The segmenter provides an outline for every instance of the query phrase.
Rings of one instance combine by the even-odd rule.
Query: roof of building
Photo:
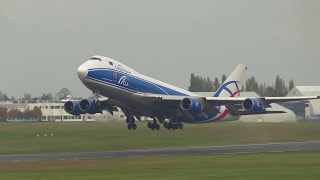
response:
[[[319,96],[320,94],[320,86],[295,86],[288,94],[287,96]]]
[[[320,92],[320,86],[295,86],[297,89],[298,90],[302,92],[309,91],[316,91]]]

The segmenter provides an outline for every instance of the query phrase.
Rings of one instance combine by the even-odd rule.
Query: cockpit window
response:
[[[109,61],[109,63],[112,67],[113,63],[113,62]]]
[[[91,60],[97,60],[101,61],[101,58],[93,57],[92,56]]]

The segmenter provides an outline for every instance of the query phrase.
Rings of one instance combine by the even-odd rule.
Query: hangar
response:
[[[298,119],[320,119],[320,99],[316,99],[318,100],[314,100],[299,102],[293,102],[284,104],[282,105],[293,111],[296,115]],[[291,96],[320,96],[320,86],[295,86],[287,95],[288,97]]]

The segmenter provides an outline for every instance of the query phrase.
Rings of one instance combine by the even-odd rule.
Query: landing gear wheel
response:
[[[151,129],[152,130],[156,129],[155,128],[152,124]]]
[[[126,124],[127,122],[129,125],[130,121],[130,120],[127,116],[126,120]]]
[[[137,126],[136,124],[132,124],[132,129],[136,130]]]
[[[173,129],[172,128],[172,123],[170,123],[172,122],[168,123],[167,128],[169,130]]]
[[[173,124],[173,128],[171,129],[175,130],[178,129],[178,124]]]
[[[151,122],[148,122],[147,125],[148,128],[151,128],[152,124]]]
[[[179,123],[178,127],[179,125],[179,129],[183,129],[183,124],[181,123]]]
[[[157,130],[161,129],[160,128],[160,125],[159,124],[155,124],[156,131]]]
[[[128,124],[128,129],[131,130],[132,128],[132,124]]]
[[[130,122],[133,124],[135,123],[135,119],[136,118],[132,117]]]
[[[167,128],[168,124],[167,122],[164,122],[164,128]]]

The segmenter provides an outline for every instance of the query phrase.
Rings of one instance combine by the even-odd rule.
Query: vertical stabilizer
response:
[[[233,97],[240,96],[240,92],[246,81],[247,77],[247,66],[245,65],[239,64],[235,69],[220,87],[217,91],[214,97]]]

